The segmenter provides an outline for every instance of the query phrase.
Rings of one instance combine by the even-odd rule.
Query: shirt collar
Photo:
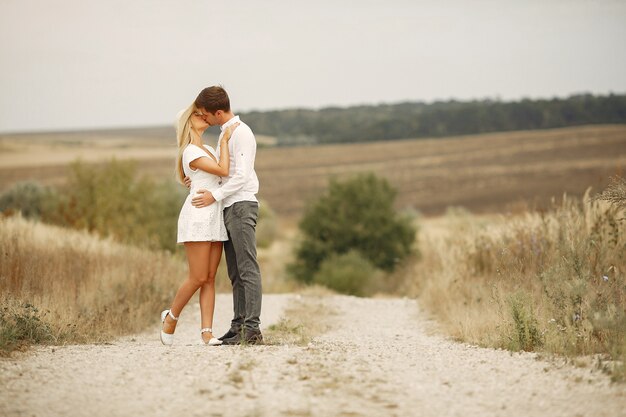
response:
[[[240,117],[239,116],[235,116],[232,118],[227,122],[220,126],[221,131],[222,131],[228,127],[240,121]]]

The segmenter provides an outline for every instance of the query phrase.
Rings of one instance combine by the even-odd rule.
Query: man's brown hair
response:
[[[230,111],[230,102],[227,92],[220,86],[213,86],[205,88],[201,91],[195,101],[196,108],[201,108],[214,115],[219,110],[226,112]]]

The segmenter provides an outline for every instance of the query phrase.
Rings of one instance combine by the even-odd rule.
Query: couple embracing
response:
[[[182,310],[196,291],[200,289],[201,328],[200,335],[203,343],[210,345],[262,344],[263,340],[260,330],[260,318],[262,298],[261,276],[256,254],[256,239],[255,232],[258,214],[258,202],[255,195],[258,191],[259,183],[254,168],[256,152],[256,142],[252,130],[231,112],[229,96],[222,87],[214,86],[203,89],[192,105],[179,113],[176,132],[178,145],[176,172],[178,179],[191,189],[183,205],[178,222],[178,243],[184,245],[189,268],[189,276],[180,286],[170,307],[161,313],[161,342],[167,346],[173,343],[176,325]],[[215,277],[223,249],[225,253],[228,273],[232,284],[234,317],[227,333],[218,338],[214,337],[212,328],[215,303]],[[201,137],[208,127],[221,125],[221,132],[216,150],[204,144]]]

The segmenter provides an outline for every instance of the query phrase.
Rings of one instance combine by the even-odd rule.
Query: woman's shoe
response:
[[[160,337],[161,343],[168,346],[173,344],[174,336],[173,332],[172,334],[166,333],[161,328]],[[167,316],[168,314],[174,321],[178,321],[178,317],[175,317],[171,312],[171,310],[164,310],[161,314],[161,320],[162,324],[164,323]]]
[[[212,346],[217,346],[222,344],[222,341],[214,337],[213,337],[207,342],[206,343],[202,337],[202,336],[205,332],[209,332],[212,333],[212,328],[202,328],[200,334],[201,334],[201,339],[203,343]]]

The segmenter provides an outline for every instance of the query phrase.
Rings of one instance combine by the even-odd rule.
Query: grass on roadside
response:
[[[33,344],[53,344],[103,342],[120,335],[137,332],[156,322],[160,311],[169,306],[178,287],[188,275],[184,254],[138,248],[85,232],[41,223],[16,216],[0,217],[0,357]],[[265,292],[287,292],[296,290],[302,286],[287,279],[284,272],[285,254],[291,251],[290,235],[281,232],[271,245],[259,249],[259,261],[263,274]],[[216,288],[217,292],[229,292],[233,289],[227,276],[226,263],[223,258],[217,273]]]
[[[71,230],[30,221],[15,216],[0,219],[0,349],[0,356],[34,343],[102,342],[116,336],[139,331],[155,321],[155,314],[170,302],[179,283],[186,273],[184,263],[165,252],[155,252],[124,245],[83,232]]]
[[[435,227],[425,227],[421,236],[422,259],[410,270],[411,292],[420,297],[422,303],[437,319],[448,333],[460,340],[480,345],[514,350],[540,351],[573,357],[581,355],[600,355],[603,369],[608,369],[615,380],[625,379],[626,341],[626,225],[624,208],[602,201],[592,201],[587,194],[582,201],[565,197],[548,211],[527,212],[521,216],[479,217],[464,213],[455,213],[448,216]]]

